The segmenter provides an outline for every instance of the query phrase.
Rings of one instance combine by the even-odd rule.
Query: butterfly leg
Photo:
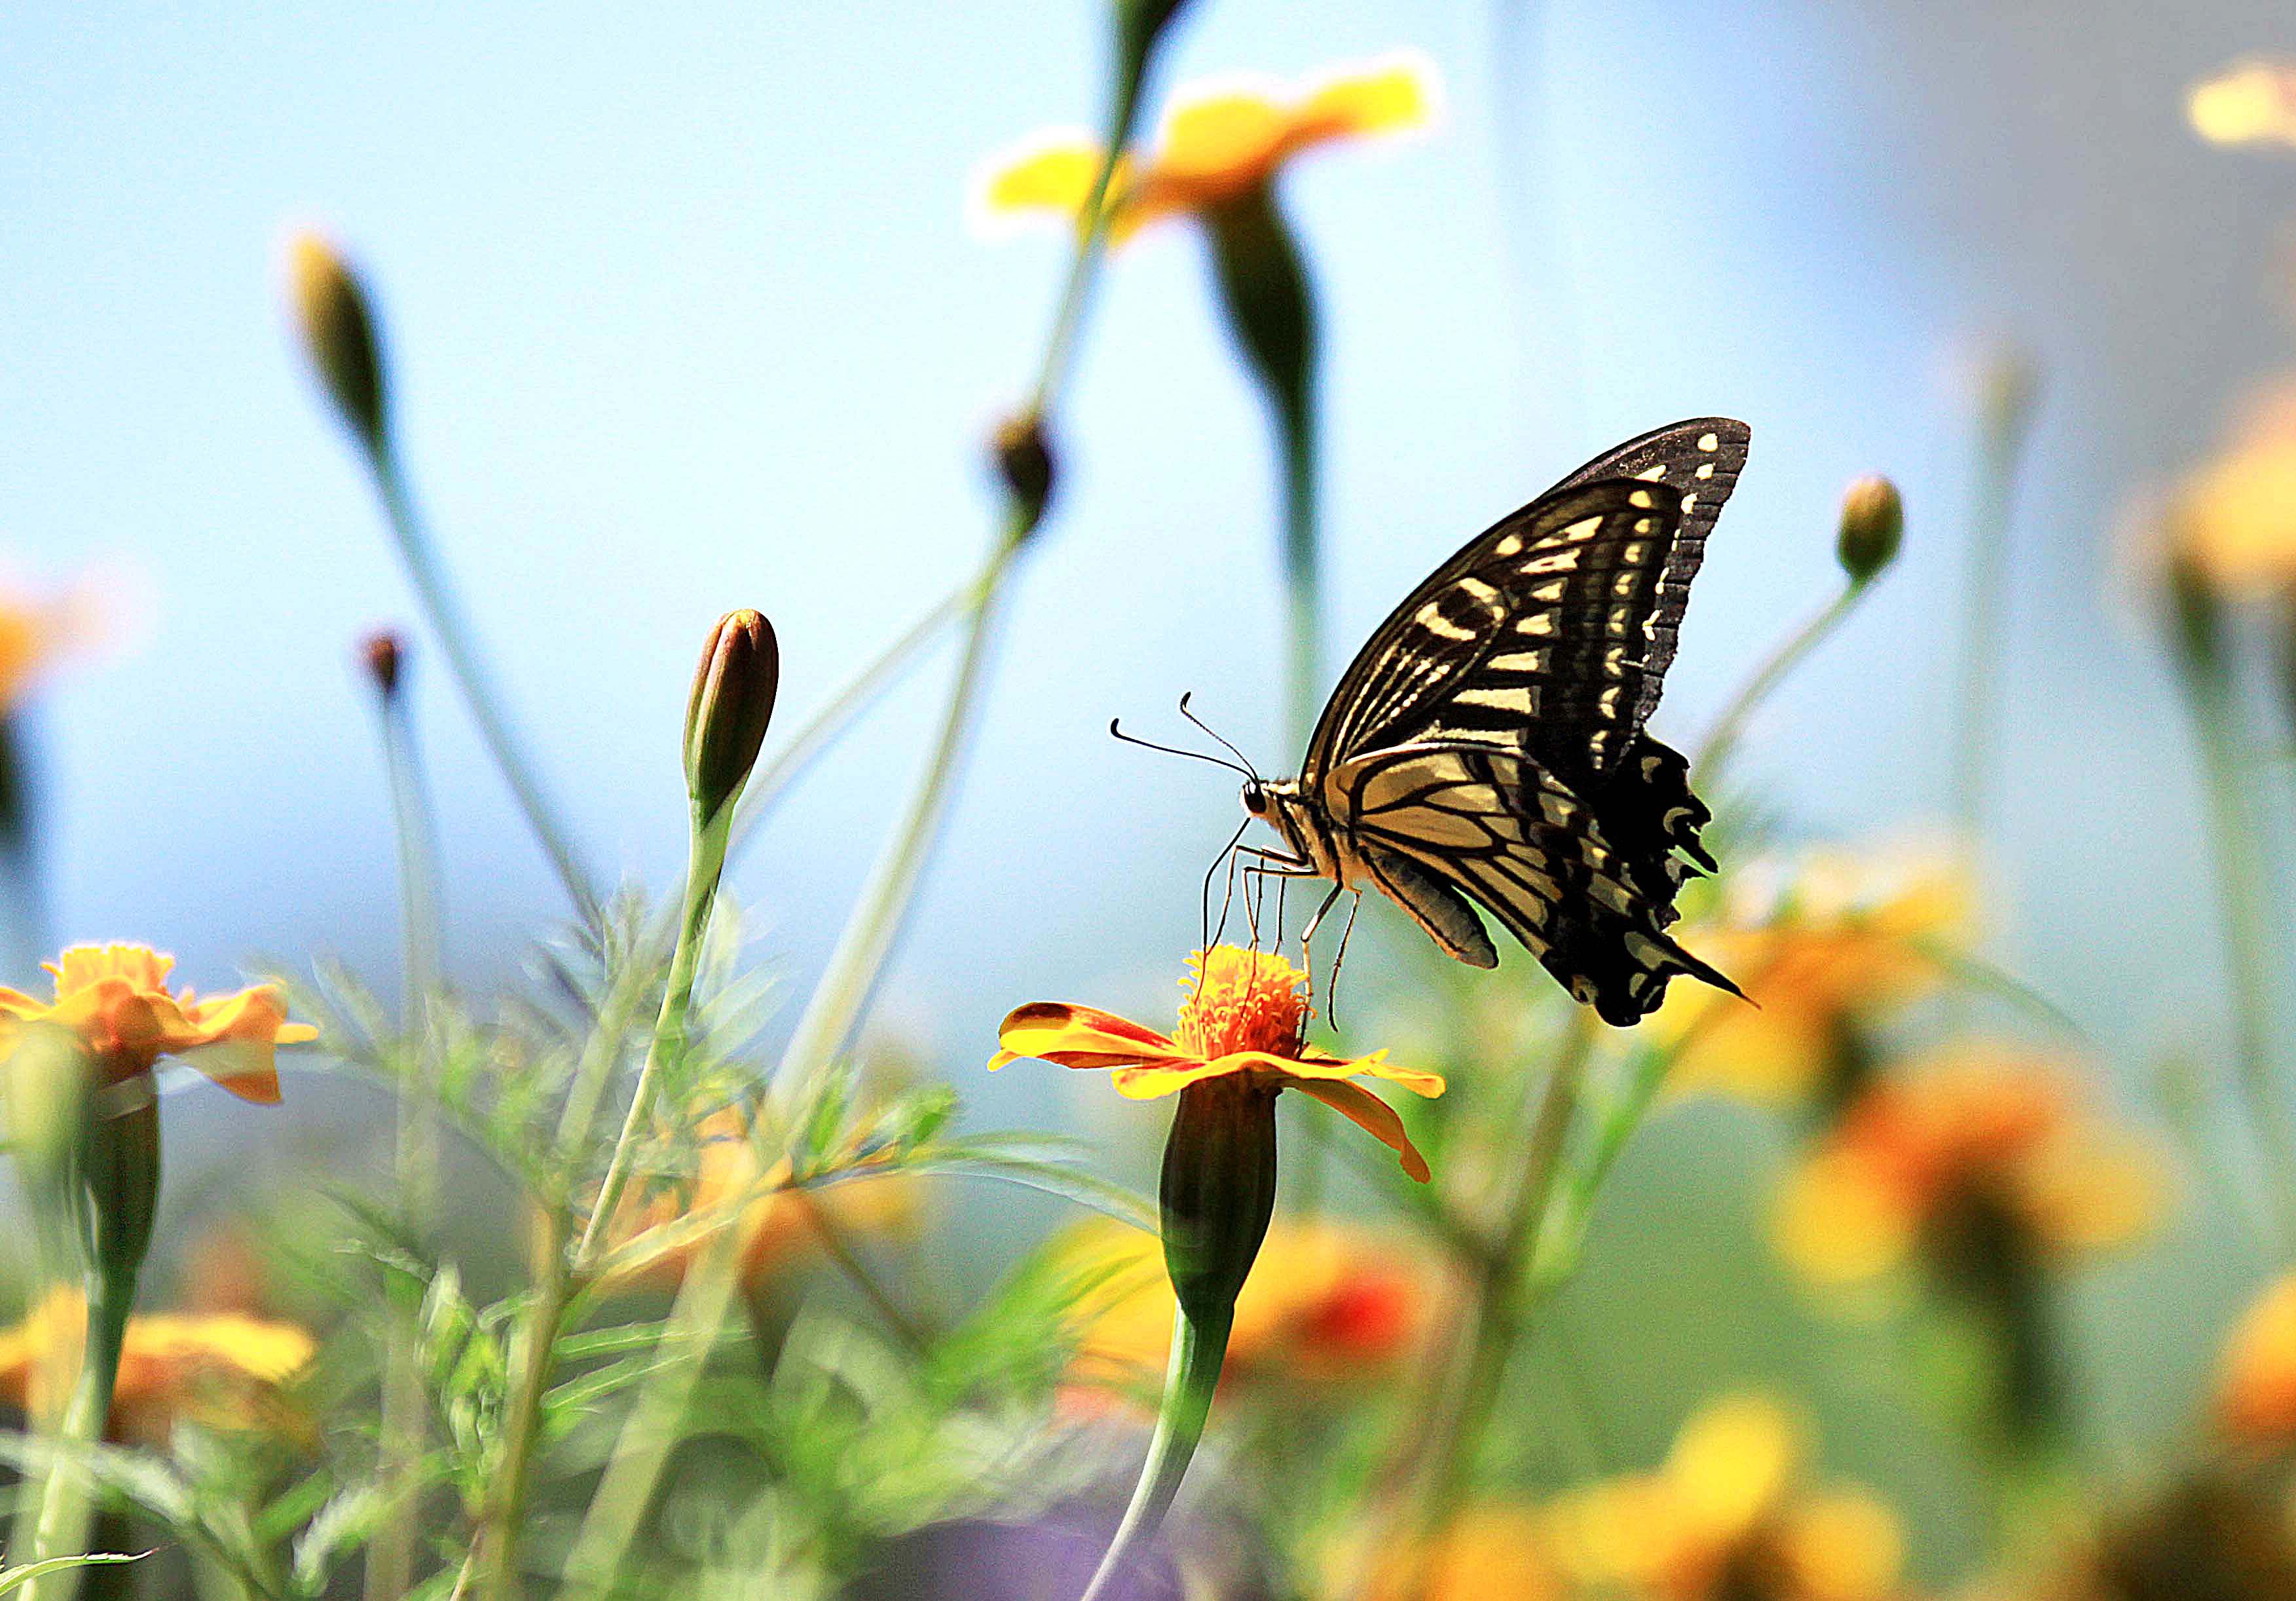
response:
[[[1236,848],[1235,856],[1254,858],[1244,868],[1246,912],[1250,919],[1255,950],[1259,943],[1258,907],[1262,903],[1266,881],[1271,878],[1280,881],[1323,876],[1309,861],[1277,851],[1257,846]],[[1281,891],[1277,915],[1279,945],[1283,917]]]

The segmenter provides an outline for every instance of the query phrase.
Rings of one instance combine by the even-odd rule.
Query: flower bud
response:
[[[2163,585],[2171,639],[2182,669],[2198,679],[2212,682],[2220,680],[2226,672],[2221,605],[2208,575],[2185,549],[2173,546],[2164,562]]]
[[[689,790],[701,824],[706,827],[737,794],[747,780],[768,727],[777,691],[779,669],[778,646],[771,624],[757,611],[743,609],[725,615],[712,632],[695,677],[685,724],[684,752]]]
[[[1136,77],[1144,74],[1147,58],[1161,35],[1189,0],[1115,0],[1119,75]]]
[[[393,701],[398,690],[404,661],[405,650],[401,638],[394,630],[380,629],[370,635],[362,646],[362,657],[370,677],[384,702]]]
[[[87,1192],[90,1209],[92,1265],[112,1282],[127,1287],[128,1296],[147,1255],[152,1236],[160,1178],[160,1136],[159,1109],[151,1076],[137,1075],[109,1088],[101,1097],[88,1154]]]
[[[314,233],[299,234],[290,244],[289,274],[293,308],[306,350],[342,419],[370,452],[380,453],[386,446],[388,420],[386,386],[373,323],[365,292],[354,273],[330,242]]]
[[[1057,469],[1041,414],[1032,409],[1007,419],[997,429],[992,445],[998,474],[1013,503],[1021,529],[1031,533],[1042,520],[1056,483]]]
[[[1182,1310],[1200,1325],[1218,1321],[1223,1328],[1267,1232],[1276,1195],[1276,1090],[1233,1074],[1201,1080],[1182,1089],[1163,1158],[1160,1193],[1161,1232],[1168,1274]]]
[[[1901,545],[1904,518],[1900,494],[1889,478],[1870,474],[1854,480],[1843,496],[1837,543],[1839,562],[1854,584],[1864,585],[1877,576],[1896,558]]]

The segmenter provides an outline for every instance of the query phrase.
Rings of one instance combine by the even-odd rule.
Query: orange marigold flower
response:
[[[1435,99],[1433,69],[1416,54],[1402,54],[1329,74],[1296,90],[1258,77],[1198,84],[1177,97],[1146,160],[1120,162],[1111,181],[1108,201],[1111,237],[1120,241],[1162,217],[1206,212],[1267,186],[1294,156],[1322,144],[1415,128],[1430,121]],[[1037,214],[1076,218],[1087,203],[1103,157],[1103,146],[1081,134],[1061,132],[1032,139],[1021,151],[995,163],[981,188],[980,209],[991,218]]]
[[[2158,1219],[2166,1187],[2160,1158],[2152,1145],[2082,1106],[2073,1074],[2064,1063],[2005,1048],[1976,1046],[1945,1052],[1868,1088],[1789,1179],[1780,1213],[1785,1254],[1814,1279],[1838,1284],[1866,1279],[1902,1264],[1929,1232],[1968,1219],[1973,1207],[1992,1208],[2022,1228],[2031,1246],[2058,1256],[2133,1241]]]
[[[675,1287],[691,1264],[706,1254],[723,1227],[741,1229],[740,1268],[744,1283],[764,1279],[820,1244],[824,1228],[876,1235],[905,1227],[914,1219],[916,1201],[913,1182],[898,1175],[851,1178],[808,1189],[784,1187],[791,1171],[786,1161],[765,1169],[758,1164],[749,1120],[739,1109],[726,1106],[701,1118],[693,1129],[696,1162],[689,1183],[657,1186],[648,1194],[627,1193],[607,1233],[610,1251],[635,1246],[644,1259],[611,1278],[618,1286]],[[698,1227],[673,1242],[668,1232],[706,1219],[718,1208],[734,1209],[716,1227]],[[650,1235],[665,1246],[657,1255],[644,1253]],[[745,1205],[738,1204],[744,1194],[755,1196]]]
[[[1280,956],[1223,945],[1191,956],[1176,1037],[1086,1006],[1046,1002],[1024,1006],[1009,1014],[999,1029],[1001,1048],[988,1064],[992,1071],[1016,1059],[1037,1058],[1070,1068],[1111,1069],[1115,1088],[1129,1099],[1168,1096],[1198,1081],[1236,1074],[1262,1088],[1299,1089],[1336,1110],[1396,1152],[1406,1171],[1423,1184],[1431,1173],[1392,1107],[1349,1080],[1364,1073],[1431,1098],[1444,1092],[1444,1081],[1439,1075],[1390,1066],[1384,1050],[1353,1059],[1338,1057],[1303,1043],[1309,1014],[1307,977]]]
[[[11,1033],[25,1023],[44,1022],[70,1030],[94,1058],[107,1085],[151,1072],[161,1056],[176,1057],[244,1100],[270,1104],[280,1100],[274,1047],[316,1039],[316,1028],[287,1022],[277,984],[262,984],[221,998],[197,999],[189,989],[173,993],[167,983],[175,958],[137,944],[70,947],[56,963],[42,965],[55,978],[55,999],[45,1004],[12,989],[0,988],[0,1027]]]
[[[2216,1408],[2221,1425],[2235,1439],[2268,1447],[2296,1442],[2296,1275],[2289,1275],[2271,1285],[2243,1315],[2226,1342],[2219,1369]]]
[[[161,1443],[178,1421],[211,1428],[293,1433],[301,1425],[277,1394],[308,1367],[316,1350],[312,1334],[294,1325],[238,1315],[193,1316],[155,1314],[132,1317],[126,1328],[109,1436],[122,1441]],[[77,1293],[59,1289],[13,1327],[0,1333],[0,1399],[36,1417],[48,1415],[71,1392],[82,1351],[86,1308]]]
[[[1369,1231],[1314,1222],[1280,1222],[1272,1227],[1235,1304],[1223,1382],[1352,1382],[1369,1371],[1394,1368],[1424,1349],[1446,1302],[1447,1287],[1422,1253]],[[1054,1262],[1104,1277],[1078,1309],[1086,1326],[1075,1365],[1077,1377],[1091,1383],[1162,1373],[1174,1325],[1175,1299],[1156,1237],[1111,1220],[1095,1219],[1070,1229],[1054,1247]]]
[[[1382,1564],[1369,1591],[1374,1601],[1563,1601],[1569,1592],[1546,1556],[1548,1541],[1544,1521],[1537,1507],[1489,1502],[1467,1507],[1451,1521],[1447,1530],[1415,1555],[1395,1553]],[[1348,1593],[1344,1584],[1333,1587],[1338,1593]]]
[[[2209,143],[2225,145],[2279,144],[2296,148],[2296,60],[2258,57],[2239,62],[2193,86],[2187,101],[2188,116],[2195,131]]]
[[[1562,1568],[1581,1583],[1671,1601],[1878,1601],[1895,1593],[1905,1551],[1902,1531],[1893,1514],[1869,1492],[1852,1487],[1811,1490],[1801,1482],[1808,1441],[1796,1418],[1773,1397],[1747,1393],[1714,1401],[1685,1424],[1665,1464],[1654,1473],[1628,1476],[1571,1492],[1550,1505],[1545,1521],[1548,1549]]]
[[[1712,927],[1691,941],[1741,980],[1752,1007],[1718,991],[1677,985],[1647,1026],[1681,1045],[1669,1082],[1684,1089],[1713,1088],[1776,1104],[1806,1099],[1844,1070],[1843,1056],[1859,1051],[1858,1033],[1939,986],[1948,953],[1968,942],[1973,898],[1964,868],[1941,850],[1924,847],[1819,852],[1751,869],[1733,882],[1731,899]]]

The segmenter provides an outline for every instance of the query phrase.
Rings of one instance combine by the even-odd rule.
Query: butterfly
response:
[[[1452,957],[1494,968],[1497,954],[1471,901],[1517,939],[1572,996],[1616,1026],[1629,1025],[1660,1004],[1669,978],[1684,973],[1735,994],[1738,986],[1669,936],[1684,877],[1717,865],[1699,840],[1711,812],[1692,793],[1685,758],[1644,731],[1658,701],[1705,542],[1745,463],[1751,430],[1736,420],[1702,418],[1676,423],[1618,446],[1468,543],[1415,588],[1376,629],[1346,671],[1315,727],[1296,779],[1245,782],[1242,805],[1281,836],[1285,850],[1252,850],[1263,873],[1332,881],[1324,911],[1346,890],[1374,887],[1401,907]]]

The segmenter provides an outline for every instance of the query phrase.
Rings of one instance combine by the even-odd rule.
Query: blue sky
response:
[[[277,247],[292,224],[328,227],[366,265],[389,325],[411,469],[551,783],[600,871],[672,884],[683,848],[676,737],[691,660],[718,612],[751,603],[772,615],[785,649],[784,728],[958,579],[988,538],[979,439],[1027,380],[1060,265],[1052,235],[984,243],[964,223],[976,163],[1036,128],[1095,116],[1103,58],[1098,5],[90,7],[33,3],[0,15],[0,172],[11,218],[0,349],[0,547],[35,575],[131,566],[152,614],[133,645],[59,678],[37,713],[53,802],[51,874],[60,934],[160,943],[209,987],[258,953],[297,965],[327,953],[387,977],[396,948],[389,820],[353,641],[413,612],[360,476],[299,367],[278,300]],[[2203,450],[2242,390],[2292,356],[2271,274],[2296,198],[2296,163],[2207,151],[2182,126],[2183,86],[2239,53],[2296,39],[2265,4],[2086,8],[1874,4],[1451,5],[1198,0],[1164,81],[1243,69],[1289,75],[1409,46],[1437,64],[1448,113],[1429,137],[1316,157],[1284,180],[1325,300],[1334,646],[1352,643],[1440,554],[1611,441],[1680,415],[1726,411],[1754,423],[1753,462],[1711,547],[1658,730],[1686,743],[1767,644],[1828,594],[1834,497],[1861,471],[1898,476],[1912,511],[1905,565],[1760,720],[1749,765],[1801,831],[1843,835],[1921,826],[1940,800],[1971,429],[1953,354],[1988,333],[2031,346],[2047,384],[2014,531],[2004,669],[2007,755],[1991,837],[2000,952],[2134,1048],[2186,1030],[2216,983],[2183,738],[2150,645],[2111,586],[2112,530],[2141,493]],[[1021,574],[961,803],[887,993],[886,1024],[941,1060],[969,1063],[1004,1006],[1040,993],[1158,998],[1194,929],[1194,877],[1235,815],[1225,779],[1109,743],[1110,715],[1155,724],[1184,688],[1266,768],[1280,768],[1272,492],[1262,421],[1210,313],[1199,242],[1171,226],[1114,262],[1064,417],[1060,511]],[[783,811],[739,878],[763,941],[800,977],[821,961],[922,755],[945,659],[882,710]],[[562,907],[420,634],[415,691],[445,829],[456,970],[483,988]]]

